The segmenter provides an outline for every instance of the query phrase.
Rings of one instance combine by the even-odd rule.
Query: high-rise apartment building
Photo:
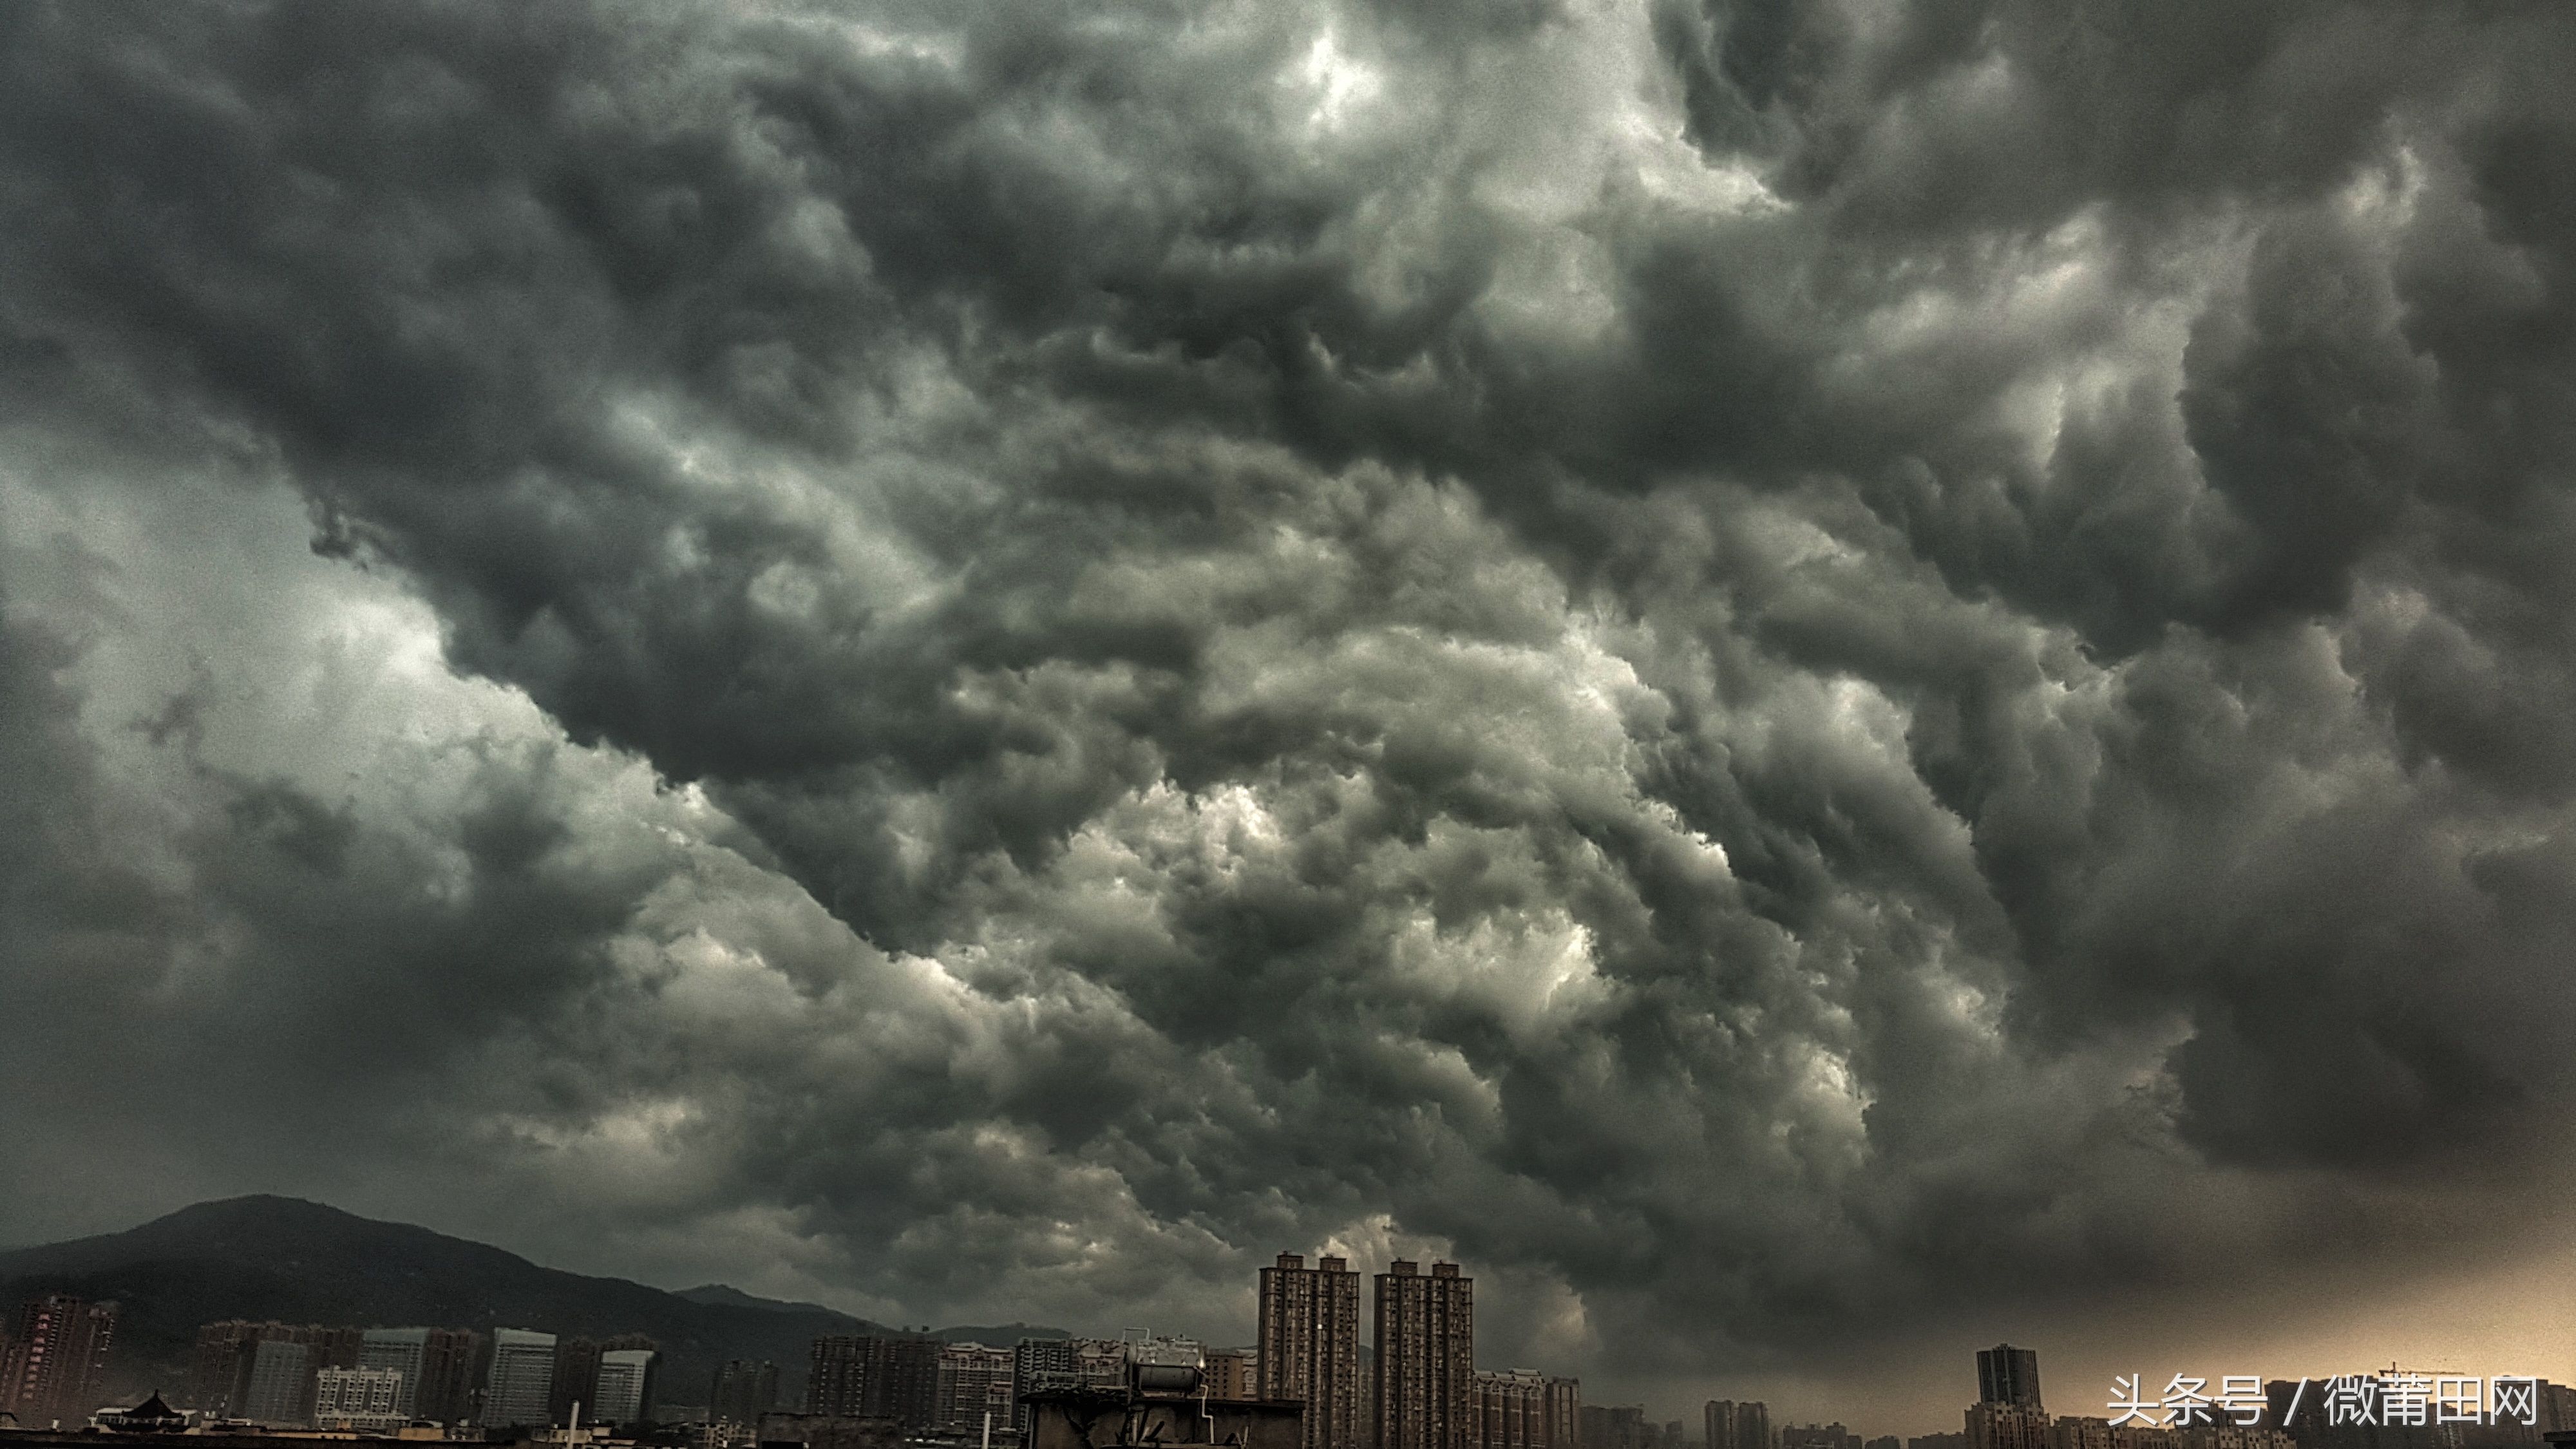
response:
[[[285,1325],[228,1319],[200,1326],[192,1354],[190,1379],[182,1402],[212,1419],[239,1417],[243,1396],[246,1391],[250,1362],[258,1341],[272,1330],[282,1330]]]
[[[717,1367],[709,1393],[710,1415],[715,1422],[738,1425],[757,1425],[760,1415],[776,1408],[779,1376],[777,1365],[768,1361],[730,1360]]]
[[[557,1347],[556,1335],[537,1331],[503,1328],[495,1330],[480,1422],[489,1426],[532,1426],[550,1423],[551,1395]]]
[[[0,1409],[14,1413],[21,1422],[34,1427],[60,1419],[83,1419],[97,1407],[117,1323],[118,1307],[115,1303],[92,1303],[67,1294],[50,1294],[23,1304],[6,1337],[7,1349],[0,1357]]]
[[[1546,1413],[1547,1376],[1533,1370],[1517,1369],[1503,1372],[1478,1372],[1473,1376],[1475,1408],[1474,1426],[1469,1438],[1470,1449],[1552,1449]]]
[[[808,1380],[807,1412],[846,1417],[894,1418],[909,1432],[929,1428],[935,1423],[940,1342],[928,1338],[905,1336],[833,1335],[814,1339]]]
[[[1979,1401],[1965,1412],[1964,1432],[1967,1449],[2054,1449],[2056,1437],[2042,1403],[2036,1352],[2004,1344],[1977,1353]]]
[[[644,1421],[651,1406],[654,1368],[658,1355],[654,1348],[639,1346],[602,1347],[593,1373],[594,1395],[586,1419],[602,1425],[631,1425]]]
[[[448,1425],[459,1425],[475,1418],[475,1389],[486,1378],[490,1341],[481,1333],[468,1328],[424,1329],[421,1373],[411,1412],[414,1416]]]
[[[1032,1390],[1041,1387],[1061,1387],[1074,1381],[1077,1373],[1077,1358],[1070,1339],[1023,1339],[1014,1350],[1014,1421],[1025,1440],[1031,1428],[1031,1411],[1026,1399]]]
[[[605,1394],[600,1377],[607,1353],[645,1353],[648,1366],[658,1353],[658,1343],[646,1335],[628,1334],[596,1341],[583,1337],[565,1338],[557,1343],[549,1395],[549,1423],[568,1426],[578,1406],[584,1423],[625,1423],[631,1420],[603,1416],[600,1406]]]
[[[176,1403],[197,1410],[208,1420],[231,1416],[242,1375],[241,1365],[255,1339],[257,1324],[239,1320],[228,1320],[200,1325],[192,1348],[189,1378]]]
[[[1551,1377],[1546,1381],[1542,1410],[1550,1449],[1580,1449],[1580,1416],[1581,1408],[1579,1379],[1567,1377]]]
[[[826,1335],[812,1340],[804,1412],[816,1415],[854,1416],[860,1412],[867,1372],[865,1362],[867,1346],[875,1340],[856,1335]]]
[[[597,1382],[602,1345],[584,1336],[560,1337],[555,1345],[545,1422],[554,1425],[569,1425],[575,1405],[582,1406],[584,1422],[596,1422]]]
[[[1256,1395],[1261,1399],[1299,1401],[1305,1406],[1301,1422],[1301,1449],[1361,1449],[1361,1400],[1358,1352],[1358,1276],[1341,1257],[1323,1256],[1315,1269],[1306,1269],[1302,1255],[1282,1253],[1274,1266],[1260,1269],[1258,1342],[1256,1348]]]
[[[424,1328],[377,1328],[364,1331],[358,1366],[362,1369],[385,1371],[397,1375],[393,1411],[409,1418],[418,1414],[421,1381],[426,1367],[429,1330]],[[317,1415],[321,1413],[321,1397],[317,1383]]]
[[[1759,1401],[1712,1400],[1704,1405],[1704,1427],[1708,1449],[1772,1449],[1771,1428],[1766,1404]]]
[[[302,1421],[310,1402],[308,1392],[311,1371],[321,1366],[314,1348],[324,1331],[318,1326],[264,1321],[228,1320],[201,1325],[193,1352],[186,1401],[212,1418],[240,1418],[280,1424]],[[251,1396],[261,1345],[270,1341],[304,1346],[300,1366],[286,1350],[270,1351],[260,1402],[254,1406]]]
[[[283,1336],[262,1337],[254,1347],[239,1416],[269,1426],[305,1425],[309,1390],[315,1371],[312,1345],[306,1338]]]
[[[2036,1352],[2001,1343],[1994,1348],[1978,1351],[1977,1358],[1980,1403],[2013,1405],[2035,1410],[2043,1409]]]
[[[1579,1411],[1578,1441],[1582,1449],[1646,1449],[1648,1430],[1642,1406],[1581,1405]]]
[[[1010,1350],[968,1342],[944,1344],[939,1351],[936,1369],[934,1427],[957,1433],[979,1432],[989,1414],[994,1425],[1008,1428],[1013,1422],[1014,1356]]]
[[[1435,1262],[1427,1276],[1410,1260],[1396,1260],[1374,1279],[1373,1449],[1468,1449],[1475,1416],[1472,1338],[1472,1283],[1454,1263]]]

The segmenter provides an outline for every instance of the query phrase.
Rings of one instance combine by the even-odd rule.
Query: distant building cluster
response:
[[[1397,1260],[1376,1277],[1371,1303],[1376,1352],[1362,1371],[1359,1274],[1342,1258],[1326,1256],[1310,1268],[1300,1254],[1286,1254],[1260,1272],[1255,1344],[1239,1348],[1210,1347],[1186,1339],[1029,1339],[1008,1349],[914,1335],[834,1335],[814,1340],[802,1416],[808,1420],[885,1420],[909,1438],[1025,1441],[1034,1429],[1034,1403],[1061,1395],[1113,1396],[1145,1384],[1186,1384],[1203,1401],[1292,1406],[1298,1449],[1576,1449],[1579,1401],[1575,1382],[1523,1370],[1480,1372],[1474,1367],[1472,1282],[1453,1264]],[[714,1397],[721,1418],[730,1391],[720,1385]]]
[[[91,1303],[66,1294],[50,1294],[22,1305],[13,1322],[0,1331],[0,1410],[23,1424],[84,1417],[97,1405],[117,1324],[118,1308],[114,1303]]]
[[[410,1449],[483,1441],[528,1442],[532,1449],[1500,1449],[2539,1449],[2543,1435],[2576,1449],[2576,1390],[2528,1379],[2532,1423],[2363,1423],[2298,1385],[2234,1376],[2218,1407],[2263,1408],[2265,1423],[2179,1421],[2179,1425],[2047,1411],[2036,1352],[2005,1344],[1976,1354],[1977,1395],[1958,1432],[1866,1438],[1839,1422],[1775,1425],[1765,1402],[1709,1399],[1696,1426],[1650,1420],[1641,1405],[1584,1404],[1577,1379],[1528,1368],[1477,1368],[1473,1282],[1455,1263],[1394,1260],[1370,1279],[1364,1352],[1361,1274],[1343,1257],[1290,1254],[1259,1270],[1254,1343],[1229,1349],[1176,1337],[1028,1338],[1004,1347],[913,1332],[826,1335],[812,1340],[801,1405],[783,1408],[781,1368],[767,1359],[723,1359],[704,1383],[703,1404],[657,1413],[659,1346],[644,1335],[570,1336],[524,1328],[364,1327],[231,1319],[200,1326],[176,1407],[157,1393],[132,1408],[100,1410],[119,1307],[55,1293],[21,1305],[0,1327],[0,1433],[69,1445],[183,1432],[212,1449],[262,1449],[282,1437],[405,1442]],[[2391,1369],[2373,1382],[2401,1387],[2423,1377]]]
[[[1269,1406],[1228,1412],[1264,1419],[1257,1433],[1295,1436],[1285,1449],[1577,1449],[1585,1443],[1578,1382],[1526,1369],[1481,1372],[1475,1367],[1473,1283],[1455,1263],[1395,1260],[1373,1278],[1369,1300],[1372,1355],[1362,1356],[1361,1276],[1343,1257],[1323,1256],[1312,1266],[1292,1252],[1259,1271],[1254,1344],[1229,1349],[1171,1337],[1030,1339],[1008,1349],[913,1335],[827,1336],[813,1342],[802,1421],[883,1421],[914,1442],[959,1441],[1039,1447],[1043,1405],[1123,1402],[1134,1395],[1182,1395],[1207,1404]]]
[[[647,1419],[659,1346],[641,1334],[596,1339],[502,1327],[488,1335],[471,1329],[424,1327],[365,1328],[228,1320],[200,1327],[181,1405],[215,1423],[384,1435],[409,1426],[539,1427],[570,1424],[577,1410],[585,1422],[603,1425],[635,1424]]]
[[[2052,1416],[2045,1407],[2036,1352],[2006,1344],[1976,1354],[1978,1400],[1966,1409],[1961,1431],[1864,1439],[1838,1422],[1772,1427],[1765,1404],[1715,1400],[1706,1403],[1702,1444],[1708,1449],[2539,1449],[2545,1436],[2576,1433],[2576,1390],[2537,1382],[2535,1423],[2375,1428],[2336,1424],[2323,1400],[2311,1397],[2302,1405],[2292,1382],[2267,1383],[2255,1400],[2266,1407],[2267,1424],[2201,1423],[2183,1429],[2117,1422],[2108,1416]],[[1607,1439],[1587,1437],[1582,1449],[1629,1449],[1634,1429],[1612,1424]],[[2383,1379],[2409,1378],[2392,1370]]]
[[[2003,1344],[1977,1354],[1979,1401],[1967,1409],[1962,1434],[1918,1437],[1907,1449],[2515,1449],[2539,1445],[2547,1433],[2576,1430],[2576,1390],[2535,1380],[2532,1423],[2349,1425],[2335,1423],[2321,1396],[2303,1396],[2295,1382],[2243,1380],[2246,1422],[2233,1422],[2223,1414],[2207,1415],[2202,1421],[2167,1427],[2104,1415],[2049,1415],[2043,1401],[2036,1353]],[[2417,1379],[2393,1368],[2385,1374],[2361,1377],[2373,1381]]]

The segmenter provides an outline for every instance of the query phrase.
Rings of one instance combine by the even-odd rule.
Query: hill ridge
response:
[[[717,1283],[679,1293],[634,1281],[547,1267],[505,1249],[418,1225],[367,1218],[322,1202],[271,1194],[250,1194],[192,1204],[125,1230],[0,1251],[0,1311],[44,1291],[66,1291],[123,1304],[109,1386],[126,1395],[184,1384],[197,1326],[229,1318],[369,1326],[529,1327],[568,1335],[649,1334],[662,1345],[661,1399],[682,1404],[698,1402],[716,1365],[729,1358],[767,1359],[780,1365],[783,1399],[800,1397],[812,1339],[820,1335],[893,1331],[884,1325],[817,1304],[766,1299]],[[1061,1329],[1014,1325],[939,1330],[940,1337],[1061,1337]]]

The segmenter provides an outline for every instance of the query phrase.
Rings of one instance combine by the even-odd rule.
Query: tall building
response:
[[[1256,1398],[1257,1348],[1236,1348],[1232,1349],[1211,1349],[1206,1352],[1203,1372],[1210,1397],[1232,1401]]]
[[[1025,1442],[1031,1428],[1032,1412],[1027,1398],[1033,1390],[1044,1387],[1059,1387],[1073,1382],[1077,1373],[1077,1359],[1070,1339],[1024,1339],[1013,1350],[1014,1370],[1015,1423]]]
[[[305,1424],[309,1390],[315,1371],[312,1346],[305,1338],[282,1336],[262,1337],[256,1342],[238,1416],[263,1424],[287,1426]]]
[[[487,1426],[535,1426],[550,1423],[550,1401],[557,1346],[555,1334],[499,1327],[494,1333],[480,1421]]]
[[[807,1413],[847,1417],[895,1418],[907,1432],[931,1427],[935,1422],[940,1343],[932,1339],[909,1336],[830,1335],[813,1340],[806,1404]]]
[[[7,1338],[7,1350],[0,1357],[0,1409],[14,1413],[22,1423],[34,1426],[65,1418],[82,1419],[97,1408],[119,1312],[116,1303],[91,1303],[68,1294],[50,1294],[23,1304]]]
[[[364,1331],[358,1367],[396,1374],[394,1411],[408,1418],[418,1415],[421,1381],[426,1367],[429,1330],[424,1328],[375,1328]],[[317,1415],[322,1414],[320,1389],[317,1383]]]
[[[739,1425],[757,1425],[760,1415],[776,1408],[779,1374],[777,1366],[769,1361],[731,1360],[720,1365],[715,1373],[709,1395],[710,1417],[717,1422]]]
[[[1579,1380],[1568,1377],[1550,1377],[1545,1384],[1542,1412],[1546,1428],[1547,1442],[1551,1449],[1580,1449],[1580,1415],[1581,1409]]]
[[[601,1345],[585,1336],[558,1338],[554,1351],[545,1422],[552,1425],[568,1425],[576,1405],[582,1406],[583,1422],[595,1422]]]
[[[397,1410],[407,1418],[420,1418],[453,1425],[473,1418],[473,1392],[481,1376],[482,1335],[471,1330],[413,1327],[365,1329],[358,1360],[359,1367],[389,1369],[403,1374]]]
[[[1581,1405],[1579,1409],[1578,1441],[1582,1449],[1645,1449],[1647,1429],[1642,1406]]]
[[[875,1340],[855,1335],[826,1335],[812,1340],[804,1412],[810,1415],[856,1416],[864,1394],[866,1346]]]
[[[482,1333],[468,1329],[424,1329],[422,1366],[412,1412],[414,1416],[453,1426],[474,1419],[476,1387],[486,1379],[491,1342]]]
[[[658,1356],[655,1348],[639,1347],[603,1347],[595,1367],[593,1407],[586,1416],[589,1421],[605,1425],[631,1425],[644,1421],[651,1405],[654,1367]]]
[[[1766,1404],[1762,1402],[1713,1400],[1703,1407],[1708,1449],[1772,1449],[1771,1429]]]
[[[937,1357],[933,1427],[955,1432],[972,1433],[980,1430],[989,1413],[995,1426],[1008,1427],[1013,1423],[1014,1356],[1010,1350],[970,1342],[942,1344]]]
[[[1780,1432],[1780,1449],[1861,1449],[1860,1437],[1838,1422],[1827,1424],[1784,1427]]]
[[[251,1363],[258,1342],[264,1337],[285,1332],[283,1323],[225,1320],[200,1326],[192,1355],[190,1381],[183,1402],[212,1419],[241,1416]]]
[[[1468,1449],[1475,1411],[1472,1340],[1472,1283],[1454,1263],[1436,1262],[1427,1276],[1410,1260],[1396,1260],[1374,1279],[1374,1355],[1372,1366],[1374,1449]]]
[[[1313,1270],[1305,1267],[1302,1255],[1282,1253],[1273,1266],[1260,1269],[1256,1396],[1261,1399],[1300,1401],[1305,1407],[1301,1422],[1301,1449],[1360,1449],[1361,1416],[1358,1353],[1358,1276],[1341,1257],[1323,1256]]]
[[[627,1334],[596,1341],[583,1337],[564,1338],[557,1343],[548,1400],[548,1423],[568,1426],[577,1407],[584,1423],[622,1424],[632,1420],[603,1416],[600,1405],[606,1392],[600,1378],[606,1355],[615,1352],[644,1352],[648,1366],[658,1353],[658,1342],[645,1335]]]
[[[1550,1449],[1545,1408],[1547,1377],[1533,1370],[1518,1369],[1503,1372],[1481,1371],[1474,1375],[1475,1412],[1473,1428],[1469,1438],[1470,1449]]]
[[[1999,1343],[1995,1348],[1978,1351],[1977,1358],[1980,1403],[2013,1405],[2035,1410],[2043,1410],[2036,1352]]]

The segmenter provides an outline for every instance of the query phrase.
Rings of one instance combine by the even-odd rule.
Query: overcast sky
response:
[[[2434,5],[2227,0],[1051,0],[847,5],[7,5],[0,27],[0,1242],[107,1231],[206,1196],[280,1191],[487,1239],[562,1267],[819,1299],[889,1321],[1142,1325],[1247,1341],[1254,1269],[1280,1250],[1455,1256],[1477,1278],[1480,1360],[1549,1368],[1675,1417],[1722,1393],[1880,1431],[1955,1428],[1980,1343],[2031,1343],[2060,1412],[2107,1396],[2109,1373],[2330,1372],[2389,1360],[2576,1377],[2576,1081],[2576,18],[2561,0]]]

